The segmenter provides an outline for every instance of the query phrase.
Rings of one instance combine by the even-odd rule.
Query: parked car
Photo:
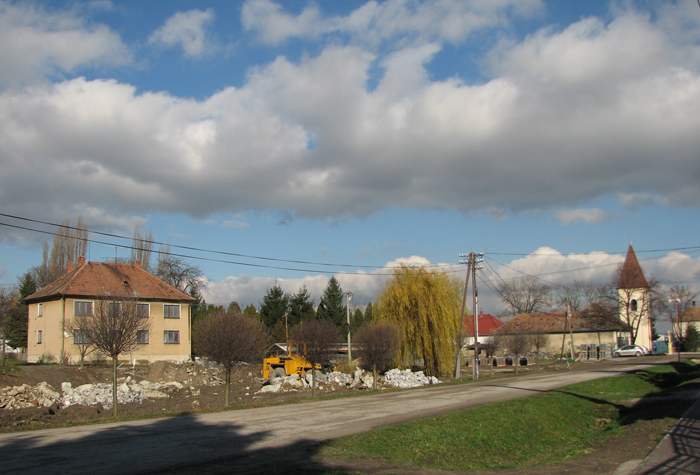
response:
[[[647,355],[649,354],[649,350],[645,347],[640,345],[628,345],[621,348],[617,349],[613,351],[613,357],[630,356],[638,356],[636,357]]]

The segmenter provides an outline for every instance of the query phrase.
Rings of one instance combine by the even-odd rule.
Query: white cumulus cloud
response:
[[[149,43],[170,47],[181,45],[187,57],[197,58],[212,52],[213,45],[207,40],[207,26],[214,20],[214,12],[211,8],[205,11],[197,10],[193,10],[186,12],[178,12],[168,19],[164,25],[150,36]]]

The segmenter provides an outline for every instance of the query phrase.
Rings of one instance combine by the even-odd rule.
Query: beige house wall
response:
[[[641,345],[651,349],[653,344],[653,337],[652,326],[649,309],[650,305],[648,291],[645,289],[619,289],[618,292],[620,307],[619,311],[625,321],[629,315],[630,323],[635,322],[640,319],[637,335],[634,344]],[[637,311],[628,308],[632,300],[637,300]],[[630,337],[628,331],[626,335],[623,331],[622,336]]]
[[[604,332],[597,332],[573,333],[573,343],[575,348],[575,352],[580,352],[580,345],[592,345],[609,344],[615,346],[617,341],[617,332],[613,331],[608,331]],[[543,351],[553,354],[557,354],[561,353],[562,345],[562,341],[564,341],[564,352],[570,352],[571,344],[571,334],[558,333],[549,335],[549,340]]]
[[[27,362],[35,362],[48,359],[58,363],[62,352],[68,357],[72,363],[77,363],[80,358],[78,348],[74,343],[72,320],[74,316],[74,302],[93,302],[93,310],[97,304],[97,300],[68,298],[41,303],[30,303],[28,313],[28,331]],[[132,362],[147,361],[187,361],[191,356],[191,306],[187,303],[153,302],[141,302],[149,305],[149,342],[136,348],[132,352],[120,355],[120,360]],[[180,318],[164,318],[164,305],[178,305],[180,309]],[[164,342],[164,331],[179,331],[180,342],[176,344]],[[87,356],[88,360],[95,358],[96,352]],[[44,315],[38,315],[41,307]],[[41,342],[38,341],[41,334]]]

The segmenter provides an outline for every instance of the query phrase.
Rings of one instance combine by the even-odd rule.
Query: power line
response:
[[[277,266],[219,259],[168,252],[171,256],[195,260],[269,269],[299,272],[327,274],[333,275],[374,276],[386,276],[393,275],[393,272],[388,273],[376,272],[361,274],[343,271]],[[192,250],[202,252],[208,252],[221,255],[227,255],[268,260],[272,261],[296,263],[312,265],[327,266],[333,266],[333,264],[307,262],[249,256],[221,251],[216,251],[184,246],[170,245],[170,247]],[[137,248],[131,245],[109,242],[88,238],[87,241],[91,243],[132,250]],[[0,226],[2,226],[50,235],[54,234],[53,232],[0,222]],[[23,218],[16,218],[37,223],[55,226],[62,226],[69,229],[77,229],[72,227]],[[385,268],[384,267],[372,266],[358,266],[339,264],[335,267],[345,267],[379,269]],[[126,237],[108,233],[96,232],[92,233],[122,239],[132,239]],[[456,264],[446,264],[444,265],[433,265],[425,267],[454,267]],[[453,273],[458,272],[457,270],[449,270],[448,273]],[[162,244],[155,241],[146,241],[151,243]],[[0,216],[9,216],[1,213],[0,212]]]

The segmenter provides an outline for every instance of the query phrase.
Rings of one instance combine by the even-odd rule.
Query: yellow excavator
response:
[[[291,375],[296,373],[303,377],[306,371],[311,369],[312,365],[301,355],[299,343],[292,342],[286,345],[286,354],[271,355],[263,360],[263,368],[262,370],[263,378],[267,379],[272,383],[276,379]],[[285,345],[277,344],[278,348],[283,349]],[[322,370],[321,366],[317,364],[315,369]]]

